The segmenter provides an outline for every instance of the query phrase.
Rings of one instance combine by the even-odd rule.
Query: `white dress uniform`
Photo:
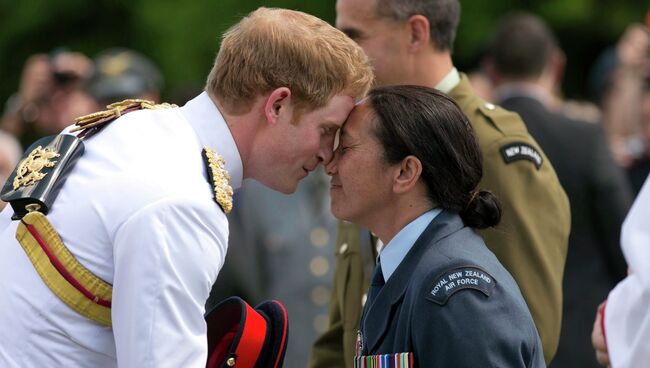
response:
[[[241,186],[243,170],[239,152],[225,121],[206,92],[179,108],[135,111],[122,116],[99,133],[85,141],[85,152],[73,168],[47,217],[75,258],[98,277],[112,284],[112,328],[103,326],[77,313],[57,298],[44,283],[15,238],[17,221],[9,221],[13,211],[9,205],[0,215],[0,367],[205,367],[207,356],[206,324],[203,317],[205,301],[223,263],[227,248],[228,226],[226,216],[215,200],[201,153],[205,145],[225,158],[233,189]]]
[[[650,357],[650,293],[650,176],[644,184],[623,224],[621,236],[621,245],[631,273],[610,292],[605,308],[604,329],[611,364],[612,368],[647,367]]]

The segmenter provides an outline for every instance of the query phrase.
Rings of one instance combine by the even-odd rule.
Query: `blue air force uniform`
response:
[[[405,227],[381,252],[379,262],[385,283],[374,297],[369,296],[362,316],[355,366],[367,366],[366,362],[386,362],[377,366],[394,366],[395,354],[408,353],[400,355],[410,360],[409,366],[430,367],[545,367],[542,346],[531,315],[515,281],[475,232],[465,225],[457,213],[434,210],[424,214]],[[371,285],[370,295],[376,285]]]

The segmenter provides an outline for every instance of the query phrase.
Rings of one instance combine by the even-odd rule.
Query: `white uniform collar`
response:
[[[196,133],[202,145],[211,148],[224,157],[226,163],[225,168],[228,172],[230,176],[230,185],[235,190],[241,187],[243,178],[243,166],[237,146],[224,118],[206,91],[199,95],[185,104],[181,109],[181,113],[189,121]]]
[[[456,68],[452,67],[450,71],[435,87],[435,89],[442,92],[447,94],[453,89],[460,83],[460,75]]]

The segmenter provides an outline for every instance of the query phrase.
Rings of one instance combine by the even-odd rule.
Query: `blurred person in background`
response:
[[[597,367],[590,343],[590,335],[593,318],[591,314],[613,286],[625,276],[626,266],[619,245],[620,228],[631,202],[631,193],[622,171],[614,162],[600,124],[572,119],[554,110],[555,88],[560,85],[564,58],[553,33],[542,19],[532,14],[520,12],[508,15],[501,20],[493,37],[487,63],[495,88],[496,102],[521,116],[529,132],[537,141],[553,164],[561,183],[568,195],[571,207],[571,229],[563,285],[563,316],[559,348],[550,367]]]
[[[22,156],[22,149],[20,144],[15,137],[5,132],[0,131],[0,189],[4,186],[6,181]],[[0,201],[0,211],[6,206],[6,202]]]
[[[91,60],[81,53],[59,48],[48,54],[35,54],[28,58],[23,69],[18,90],[7,102],[0,124],[0,128],[16,136],[24,147],[28,147],[32,142],[41,137],[57,133],[73,122],[75,118],[97,110],[93,100],[84,90],[84,85],[92,73],[94,68]]]
[[[467,76],[472,88],[478,96],[486,101],[491,102],[495,102],[494,93],[494,87],[489,77],[486,72],[480,68],[468,73]]]
[[[489,248],[516,280],[529,307],[542,341],[547,362],[554,356],[559,337],[562,307],[562,281],[570,224],[569,203],[552,166],[540,147],[528,133],[519,116],[483,100],[475,94],[467,78],[454,67],[452,51],[460,16],[460,2],[455,0],[338,0],[336,6],[336,26],[348,35],[362,47],[373,63],[376,85],[413,84],[438,89],[452,97],[467,116],[476,133],[483,155],[484,175],[477,188],[494,191],[504,207],[502,222],[496,229],[487,229],[480,232]],[[315,343],[310,364],[314,367],[352,367],[355,343],[360,316],[376,258],[376,248],[370,244],[368,231],[351,223],[340,222],[337,240],[337,259],[330,310],[330,327]]]
[[[234,197],[234,210],[229,216],[230,232],[229,249],[224,266],[214,286],[207,307],[229,295],[239,295],[255,303],[269,298],[282,301],[291,320],[289,340],[284,363],[288,367],[306,367],[310,348],[317,336],[326,330],[328,325],[328,303],[331,291],[330,283],[333,274],[336,221],[329,210],[329,179],[320,167],[299,183],[296,193],[290,196],[275,192],[254,181],[246,181]]]
[[[123,48],[112,48],[100,52],[94,59],[95,70],[88,81],[86,88],[90,96],[94,97],[99,109],[111,103],[127,99],[141,99],[160,102],[160,92],[163,86],[163,78],[157,66],[149,59],[136,51]]]
[[[640,147],[638,152],[626,168],[627,176],[635,195],[638,194],[646,179],[650,173],[650,76],[647,76],[643,85],[641,105],[641,125],[638,138]]]
[[[635,23],[629,25],[615,46],[604,51],[594,64],[590,73],[589,82],[592,93],[597,99],[602,110],[604,126],[614,157],[619,165],[627,169],[634,165],[636,160],[644,155],[646,150],[642,132],[643,118],[642,106],[646,88],[646,82],[650,75],[650,31],[647,24]],[[637,181],[637,192],[644,178]]]

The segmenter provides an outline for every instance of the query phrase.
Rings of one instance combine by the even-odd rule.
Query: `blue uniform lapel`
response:
[[[367,352],[373,352],[384,336],[398,304],[402,300],[414,270],[425,251],[433,244],[452,233],[461,229],[464,225],[458,216],[445,210],[432,220],[401,263],[380,291],[374,303],[370,306],[364,319],[361,321],[367,346]]]

